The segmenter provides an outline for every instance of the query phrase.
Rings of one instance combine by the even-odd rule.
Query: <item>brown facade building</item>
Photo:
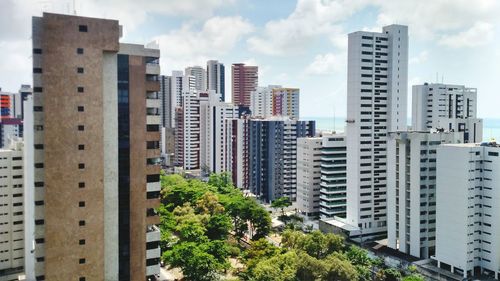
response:
[[[251,104],[251,93],[257,89],[258,85],[258,66],[247,66],[242,63],[232,64],[232,103],[238,106],[243,107],[249,108]]]
[[[42,17],[33,17],[33,128],[25,128],[33,131],[34,155],[34,196],[35,244],[33,268],[26,268],[27,278],[31,280],[147,280],[159,272],[159,220],[153,209],[159,205],[160,141],[159,122],[159,50],[136,45],[119,43],[121,31],[118,21],[44,13]]]

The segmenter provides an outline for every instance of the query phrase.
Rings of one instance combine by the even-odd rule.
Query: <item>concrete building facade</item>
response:
[[[320,194],[321,170],[322,144],[322,137],[312,137],[310,138],[297,138],[297,185],[296,206],[304,216],[315,217],[319,216]]]
[[[498,187],[500,183],[500,147],[495,143],[483,143],[481,144],[452,144],[440,146],[437,150],[437,154],[436,229],[436,254],[434,258],[438,263],[439,267],[461,275],[465,278],[481,273],[488,274],[496,279],[500,276],[500,191]]]
[[[212,90],[219,94],[222,102],[226,101],[225,88],[225,69],[224,64],[219,62],[216,60],[208,60],[207,63],[207,68],[206,73],[207,77],[206,81],[207,83],[206,90]],[[234,104],[234,99],[233,102]]]
[[[238,106],[243,107],[250,108],[251,104],[251,94],[257,89],[258,85],[258,66],[248,66],[242,63],[237,63],[232,65],[232,103]]]
[[[207,75],[206,71],[203,67],[199,66],[193,66],[185,68],[185,75],[194,77],[194,89],[198,91],[206,91],[207,85]]]
[[[381,33],[360,31],[349,34],[348,39],[347,115],[346,136],[347,156],[347,218],[346,223],[359,230],[366,239],[385,237],[387,228],[386,204],[387,166],[386,160],[387,154],[387,131],[406,130],[407,110],[408,42],[408,27],[399,25],[391,25],[383,28]]]

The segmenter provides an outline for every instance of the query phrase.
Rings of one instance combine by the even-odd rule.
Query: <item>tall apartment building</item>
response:
[[[346,218],[346,189],[347,191],[346,182],[346,164],[347,159],[346,150],[346,138],[344,134],[331,134],[323,137],[322,141],[321,158],[321,172],[320,195],[320,208],[319,210],[321,219],[338,218]]]
[[[251,104],[251,93],[257,89],[258,85],[258,66],[248,66],[242,63],[237,63],[232,65],[232,103],[241,107],[249,108]]]
[[[24,269],[24,196],[23,173],[23,140],[11,141],[9,148],[0,149],[0,246],[0,280],[5,281],[11,281],[18,280],[18,275],[22,273]]]
[[[387,164],[389,168],[387,174],[387,225],[388,247],[395,249],[418,258],[425,259],[435,255],[436,239],[436,160],[437,156],[436,151],[441,144],[464,142],[458,132],[435,131],[431,132],[403,131],[400,132],[389,132]]]
[[[245,118],[241,118],[239,119],[232,119],[232,146],[231,144],[232,152],[232,167],[231,172],[232,176],[232,180],[235,186],[243,190],[249,190],[249,119]]]
[[[273,89],[282,87],[279,85],[270,85],[265,87],[257,87],[256,90],[251,93],[250,100],[250,106],[251,116],[255,118],[267,118],[273,116]]]
[[[437,150],[437,187],[436,195],[437,199],[436,208],[436,254],[434,259],[438,261],[438,267],[460,274],[465,278],[480,273],[490,273],[498,280],[500,271],[500,191],[498,187],[500,183],[500,147],[495,143],[484,143],[480,144],[452,144],[440,146]]]
[[[407,26],[391,25],[383,28],[382,33],[360,31],[349,34],[348,39],[348,64],[346,138],[348,159],[347,157],[347,224],[359,230],[366,239],[386,236],[386,229],[387,219],[386,215],[387,153],[387,131],[406,130],[407,109],[408,31]]]
[[[34,189],[34,268],[26,268],[27,280],[143,280],[159,274],[159,229],[155,226],[160,221],[153,209],[159,206],[159,158],[160,120],[157,93],[160,89],[158,60],[159,50],[147,49],[140,45],[119,44],[120,28],[118,21],[44,13],[42,17],[33,17],[33,69],[33,90],[33,124],[30,128],[34,145],[32,150],[33,170],[25,174],[33,176],[33,181],[26,183],[26,189]]]
[[[193,76],[194,78],[194,89],[198,91],[206,91],[207,85],[207,75],[206,71],[203,67],[199,66],[193,66],[185,68],[185,75],[188,76]]]
[[[181,71],[172,71],[170,83],[171,88],[170,92],[171,96],[171,108],[172,118],[171,123],[172,127],[176,127],[176,122],[175,118],[176,114],[176,107],[181,106],[182,98],[184,93],[195,90],[195,76],[186,75]]]
[[[280,197],[289,197],[292,201],[296,201],[297,183],[297,138],[304,137],[311,137],[315,135],[315,121],[302,121],[292,120],[285,118],[273,118],[275,119],[257,120],[249,120],[249,131],[249,188],[251,192],[268,202]]]
[[[467,88],[462,85],[455,85],[426,83],[422,85],[413,85],[412,90],[412,129],[418,131],[426,131],[437,128],[453,131],[461,132],[466,143],[474,143],[482,141],[483,127],[482,119],[478,119],[477,114],[477,88]]]
[[[207,63],[207,68],[206,73],[207,77],[206,81],[207,83],[206,90],[212,90],[219,94],[220,94],[220,98],[223,103],[226,97],[225,92],[225,68],[223,63],[220,63],[216,60],[208,60]],[[234,104],[234,99],[233,102]]]
[[[313,137],[309,138],[297,138],[297,196],[296,194],[297,202],[297,208],[306,216],[316,217],[319,215],[320,195],[321,169],[321,163],[322,137]]]
[[[172,124],[173,117],[172,106],[176,101],[172,99],[171,89],[172,77],[170,76],[160,75],[160,87],[159,96],[161,103],[160,107],[161,121],[160,125],[164,128],[173,128],[173,122]]]

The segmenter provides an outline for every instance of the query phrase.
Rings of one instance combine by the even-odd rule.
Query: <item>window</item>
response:
[[[84,150],[85,149],[85,145],[81,144],[78,145],[78,150]]]
[[[43,107],[41,106],[34,106],[33,109],[34,112],[42,112],[43,111]]]
[[[82,48],[77,48],[77,54],[84,54],[84,49]]]
[[[35,225],[44,225],[44,220],[42,219],[38,219],[40,220],[35,220]]]
[[[85,164],[83,163],[79,163],[78,166],[79,169],[84,169],[85,168]]]
[[[82,67],[78,67],[77,69],[77,73],[82,74],[84,73],[84,68]]]
[[[159,125],[147,125],[147,128],[146,128],[148,132],[158,132],[159,130]]]
[[[43,168],[44,167],[44,163],[35,163],[34,166],[36,168]]]
[[[79,203],[79,207],[85,207],[85,201],[80,201]]]
[[[44,242],[44,238],[37,238],[36,240],[35,238],[35,242],[38,244],[43,244]]]
[[[79,281],[86,281],[86,278],[84,277],[79,277]]]
[[[44,149],[44,145],[42,144],[36,144],[35,143],[34,148],[40,150]]]
[[[79,222],[79,226],[85,226],[85,221],[84,220],[80,220]]]
[[[43,92],[43,87],[34,87],[33,90],[33,92]]]
[[[42,68],[33,68],[33,73],[42,73]]]
[[[86,260],[84,258],[80,258],[79,260],[79,264],[85,264]]]
[[[42,54],[42,49],[38,48],[34,48],[33,50],[33,54]]]
[[[84,87],[77,87],[77,91],[80,93],[83,93],[84,91]]]
[[[78,186],[80,187],[78,188],[84,188],[85,186],[85,182],[79,182]]]
[[[79,25],[79,32],[87,32],[88,30],[88,29],[87,25]]]
[[[36,187],[44,187],[44,182],[35,182],[34,185]]]
[[[78,131],[84,131],[84,125],[78,125]]]
[[[40,206],[44,205],[44,201],[42,200],[38,200],[40,201],[35,201],[35,206]]]
[[[85,245],[85,239],[80,239],[79,241],[79,245]]]
[[[84,112],[84,106],[79,106],[77,107],[78,111],[79,112]]]
[[[160,180],[160,175],[158,174],[154,174],[156,175],[147,175],[147,181],[148,183],[153,182],[159,182]]]

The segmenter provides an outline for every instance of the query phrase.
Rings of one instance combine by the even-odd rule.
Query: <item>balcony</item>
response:
[[[159,64],[151,63],[147,63],[146,66],[146,74],[151,75],[160,75],[160,68]]]
[[[158,246],[158,248],[147,250],[146,251],[146,258],[148,259],[159,258],[160,256],[160,249]]]
[[[161,120],[160,121],[161,117],[158,115],[147,115],[146,117],[147,125],[159,125]]]
[[[160,241],[160,235],[161,237],[160,229],[155,225],[151,225],[147,227],[147,232],[146,237],[147,235],[147,241],[145,242],[151,242]]]
[[[146,276],[159,275],[160,273],[160,265],[158,264],[154,265],[148,266],[146,268]]]
[[[161,103],[160,99],[155,99],[147,98],[146,101],[146,107],[149,108],[160,108],[161,104]]]
[[[157,192],[161,190],[161,187],[160,182],[150,182],[152,183],[147,183],[147,192]]]

